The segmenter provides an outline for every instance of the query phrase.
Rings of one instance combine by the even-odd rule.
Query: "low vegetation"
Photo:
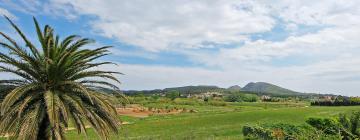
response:
[[[325,118],[321,117],[315,118],[310,118],[306,120],[306,124],[299,125],[278,123],[277,125],[276,123],[257,125],[245,125],[243,128],[243,133],[246,139],[266,139],[264,140],[271,139],[281,140],[298,139],[307,139],[318,140],[327,139],[336,140],[340,139],[345,140],[351,140],[360,139],[360,112],[355,112],[348,115],[344,114],[340,114],[337,118]]]
[[[360,105],[360,97],[348,97],[338,96],[333,99],[329,99],[323,100],[325,99],[319,100],[318,100],[311,102],[311,105],[316,106],[356,106]]]
[[[244,126],[256,126],[267,127],[280,125],[289,129],[294,126],[298,127],[299,125],[301,131],[305,131],[308,133],[303,133],[305,138],[307,134],[311,134],[316,133],[319,137],[322,136],[327,140],[337,140],[338,137],[331,135],[322,135],[324,133],[306,123],[309,118],[335,118],[341,113],[349,115],[360,108],[356,107],[305,107],[310,104],[301,102],[297,103],[293,102],[235,102],[229,103],[225,106],[214,106],[206,104],[190,105],[183,105],[172,103],[171,100],[167,100],[171,102],[163,103],[148,103],[143,105],[157,109],[169,109],[174,108],[190,110],[194,110],[194,112],[185,112],[176,114],[162,115],[152,115],[142,118],[127,116],[121,116],[122,120],[127,123],[122,126],[120,135],[112,137],[113,140],[124,139],[133,139],[137,140],[148,139],[161,139],[165,140],[182,139],[194,139],[198,140],[207,139],[218,139],[235,140],[244,139],[248,136],[244,136]],[[81,135],[76,135],[76,131],[69,131],[67,135],[69,139],[85,139],[85,137]],[[88,137],[95,137],[92,139],[97,139],[90,128]],[[185,100],[189,99],[181,99]]]
[[[245,125],[243,128],[243,133],[245,137],[245,139],[253,139],[274,140],[291,140],[304,139],[319,140],[328,139],[326,140],[333,139],[341,139],[340,135],[328,135],[321,131],[319,131],[314,128],[310,126],[305,124],[299,125],[281,123],[277,123],[273,124],[269,123],[271,124],[251,125]]]

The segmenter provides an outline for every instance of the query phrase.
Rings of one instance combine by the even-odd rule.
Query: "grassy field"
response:
[[[145,118],[136,118],[123,116],[119,117],[124,121],[130,122],[132,124],[123,125],[118,136],[115,136],[111,139],[137,139],[141,140],[162,139],[166,140],[171,139],[242,139],[242,126],[246,124],[267,123],[284,122],[294,124],[301,124],[309,117],[320,117],[335,116],[340,113],[345,113],[357,110],[360,110],[360,107],[310,107],[305,103],[233,103],[226,106],[214,106],[204,105],[194,106],[180,105],[177,107],[182,107],[194,109],[198,111],[197,113],[186,113],[174,115],[156,116],[152,116]],[[86,139],[86,137],[82,135],[78,135],[75,131],[68,131],[67,133],[68,139],[75,140]],[[95,132],[90,129],[87,139],[92,140],[100,139],[96,136]],[[155,106],[162,107],[171,105],[163,104],[153,104],[150,106]]]

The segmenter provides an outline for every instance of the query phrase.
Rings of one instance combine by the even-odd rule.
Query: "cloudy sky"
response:
[[[227,87],[233,85],[244,86],[247,82],[265,81],[301,92],[330,93],[356,96],[360,94],[360,0],[341,1],[337,0],[241,0],[126,0],[51,0],[47,1],[35,0],[0,0],[0,14],[10,16],[30,37],[35,35],[31,17],[35,16],[43,25],[48,24],[52,25],[60,36],[75,34],[96,39],[94,46],[113,45],[112,55],[102,59],[117,62],[119,66],[107,66],[102,68],[120,71],[126,74],[119,77],[123,83],[120,87],[124,89],[150,89],[189,85],[217,85],[221,87]],[[4,19],[0,19],[0,30],[15,36],[14,32]]]

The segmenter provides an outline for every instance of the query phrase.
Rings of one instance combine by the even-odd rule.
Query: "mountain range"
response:
[[[192,86],[174,87],[162,89],[148,90],[133,90],[123,91],[124,93],[128,95],[141,93],[142,94],[146,94],[165,93],[171,91],[177,91],[181,94],[197,94],[207,92],[220,92],[224,93],[239,92],[254,94],[261,95],[267,95],[283,97],[294,96],[316,96],[319,94],[308,93],[304,93],[298,92],[278,86],[270,83],[262,82],[251,82],[242,87],[238,86],[240,85],[235,85],[228,88],[223,88],[216,86],[201,85],[199,86]]]
[[[192,86],[174,87],[162,89],[146,90],[126,90],[122,91],[123,93],[128,95],[139,94],[148,94],[166,93],[172,91],[177,91],[181,94],[185,95],[192,94],[198,94],[208,92],[217,92],[224,93],[239,92],[251,94],[263,95],[267,95],[283,97],[296,96],[324,96],[326,95],[322,95],[310,93],[304,93],[298,92],[278,86],[270,83],[262,82],[251,82],[242,87],[238,86],[240,85],[235,85],[228,88],[223,88],[216,86],[202,85],[196,86]],[[11,86],[0,85],[0,93],[4,92],[4,91],[10,87]],[[335,96],[330,94],[325,94],[329,96]],[[3,94],[0,94],[0,98],[1,98]]]

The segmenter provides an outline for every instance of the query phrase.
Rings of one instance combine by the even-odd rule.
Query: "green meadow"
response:
[[[245,124],[277,123],[300,124],[304,124],[306,119],[310,117],[334,117],[341,113],[351,113],[349,112],[360,110],[360,107],[313,107],[308,105],[308,103],[267,103],[257,102],[255,103],[230,103],[226,106],[196,105],[197,106],[179,105],[176,107],[183,107],[197,110],[197,113],[184,113],[173,115],[157,115],[144,118],[137,118],[124,116],[118,117],[123,121],[129,122],[129,124],[123,125],[119,131],[119,135],[114,135],[111,139],[126,139],[143,140],[162,139],[167,140],[178,139],[182,139],[186,140],[191,139],[243,139],[242,128]],[[90,129],[88,129],[88,136],[78,135],[76,131],[67,131],[67,138],[71,140],[78,140],[83,139],[96,140],[100,138]],[[167,104],[151,104],[154,106],[167,106]]]

